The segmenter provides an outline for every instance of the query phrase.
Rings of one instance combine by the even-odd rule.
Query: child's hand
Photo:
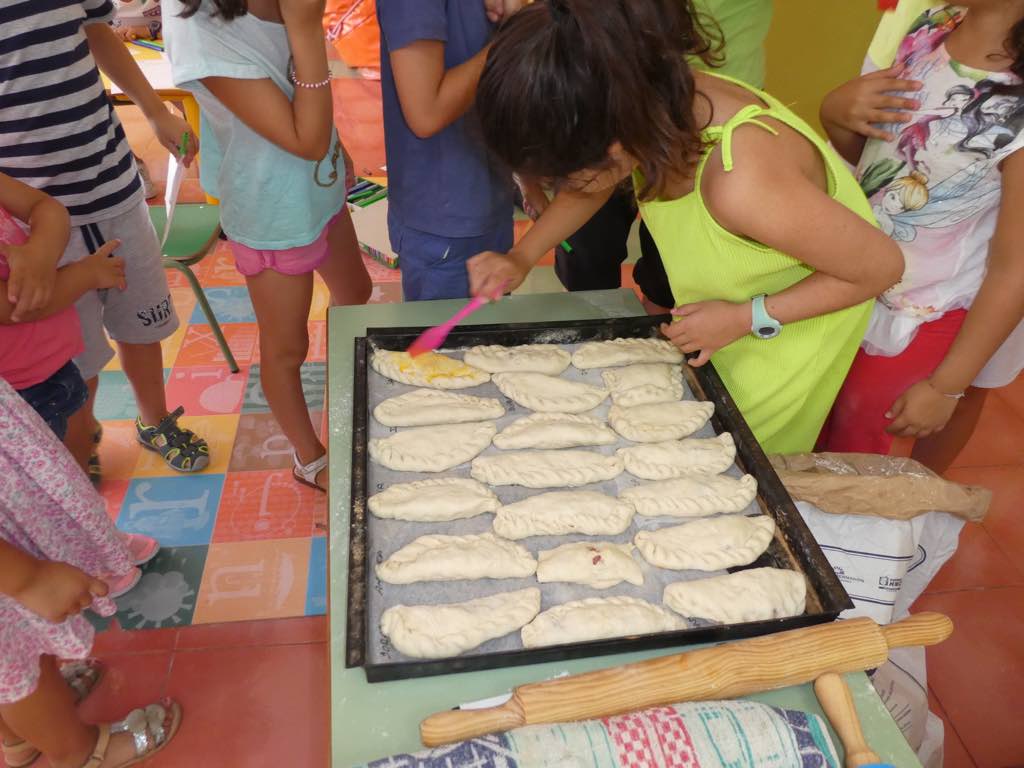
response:
[[[126,285],[124,258],[112,256],[113,251],[120,247],[121,241],[113,240],[105,243],[94,253],[85,260],[88,265],[89,271],[93,278],[95,289],[99,290],[113,288],[124,290]]]
[[[700,367],[707,363],[715,352],[749,333],[751,329],[751,303],[736,304],[724,301],[704,301],[681,306],[671,311],[678,318],[675,322],[661,325],[662,333],[681,351],[688,354],[700,351],[699,355],[688,363],[694,367]]]
[[[950,419],[959,401],[939,391],[927,379],[914,384],[899,397],[885,415],[893,421],[886,429],[888,433],[901,437],[910,437],[923,438],[942,430]]]
[[[551,202],[539,181],[531,177],[525,177],[513,176],[522,194],[524,210],[531,220],[536,221],[543,213]]]
[[[184,134],[188,135],[187,147],[183,160],[185,167],[189,167],[199,150],[199,140],[188,124],[183,118],[164,107],[150,122],[152,128],[159,141],[173,155],[180,158],[181,154],[180,150]]]
[[[145,26],[124,26],[118,25],[113,27],[116,34],[123,40],[127,42],[137,39],[146,39],[151,38],[150,29]]]
[[[901,67],[893,67],[854,79],[835,89],[826,96],[821,106],[821,118],[823,123],[834,125],[867,137],[888,141],[894,140],[895,135],[875,126],[879,124],[910,122],[913,118],[912,112],[921,106],[918,100],[891,95],[896,92],[919,91],[922,86],[921,81],[900,79]]]
[[[524,0],[483,0],[488,18],[493,24],[502,21],[521,9],[525,3]]]
[[[506,292],[512,291],[522,283],[529,271],[529,267],[524,265],[513,253],[505,254],[493,252],[484,252],[469,259],[467,263],[471,296],[497,300]]]
[[[0,245],[0,252],[8,262],[10,273],[7,286],[8,300],[13,307],[10,317],[11,322],[19,322],[23,318],[45,307],[51,299],[56,279],[56,264],[61,254],[41,252],[38,245],[31,240],[21,245]]]
[[[94,597],[104,597],[108,591],[107,584],[66,563],[45,561],[39,563],[25,585],[12,597],[24,607],[48,621],[55,623],[61,623],[70,616],[76,615],[92,604]]]

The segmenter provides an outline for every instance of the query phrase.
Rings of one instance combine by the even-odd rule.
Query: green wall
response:
[[[818,110],[822,97],[833,88],[858,74],[879,17],[876,0],[775,0],[773,24],[767,41],[767,91],[789,105],[806,120],[819,129]]]

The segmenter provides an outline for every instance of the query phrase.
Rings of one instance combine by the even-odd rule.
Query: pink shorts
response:
[[[287,275],[300,275],[307,274],[317,269],[327,257],[329,249],[328,242],[328,232],[338,219],[346,213],[344,206],[328,223],[318,237],[312,242],[306,245],[278,250],[268,249],[255,249],[232,240],[228,241],[234,255],[237,271],[245,276],[252,276],[268,269]]]

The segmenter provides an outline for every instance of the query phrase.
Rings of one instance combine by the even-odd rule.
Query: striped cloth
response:
[[[85,35],[86,24],[109,23],[115,13],[110,0],[0,0],[0,171],[53,196],[67,207],[76,226],[112,218],[132,208],[143,199],[138,173],[122,127],[103,88],[99,73]]]

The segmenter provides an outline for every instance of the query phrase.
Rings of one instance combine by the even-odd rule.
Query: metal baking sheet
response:
[[[469,477],[468,463],[443,473],[394,472],[366,460],[365,442],[396,431],[376,423],[371,412],[381,401],[416,388],[381,377],[367,365],[374,349],[404,349],[420,329],[395,331],[368,331],[366,339],[357,339],[356,417],[353,452],[353,563],[362,560],[350,573],[349,666],[363,665],[370,681],[523,663],[681,643],[700,642],[725,636],[739,637],[830,620],[850,602],[818,549],[819,559],[795,557],[791,531],[804,525],[794,509],[772,511],[765,496],[777,496],[781,486],[763,456],[742,455],[728,473],[737,476],[748,470],[759,479],[759,499],[741,514],[773,514],[780,528],[768,551],[750,567],[770,566],[805,571],[829,568],[822,585],[809,578],[808,608],[804,616],[774,621],[725,626],[692,620],[690,628],[677,632],[538,649],[523,649],[517,632],[490,641],[456,658],[436,660],[411,659],[395,650],[379,628],[379,617],[390,605],[451,603],[536,585],[542,592],[542,610],[573,600],[597,596],[630,595],[660,605],[664,587],[671,582],[722,574],[697,571],[676,571],[654,568],[635,555],[644,572],[644,585],[623,584],[604,590],[564,583],[538,584],[535,578],[441,582],[393,585],[382,582],[368,565],[378,563],[418,537],[429,533],[464,534],[490,531],[492,514],[446,523],[417,523],[378,519],[366,513],[365,498],[393,484],[434,477]],[[656,334],[657,319],[645,318],[624,321],[572,323],[538,326],[480,326],[453,333],[445,347],[445,354],[461,358],[464,349],[478,343],[556,343],[571,351],[587,340]],[[695,436],[708,438],[721,431],[733,431],[738,447],[757,446],[711,368],[692,370],[685,366],[685,398],[716,400],[716,417]],[[573,541],[631,541],[638,530],[677,525],[686,520],[636,516],[629,529],[618,536],[541,536],[518,541],[534,554]],[[508,413],[498,421],[499,430],[529,412],[504,396],[490,383],[458,392],[501,399]],[[612,495],[643,482],[624,472],[615,480],[583,487]],[[550,490],[505,486],[492,489],[505,505]],[[602,386],[600,370],[581,371],[570,366],[561,376]],[[631,443],[622,439],[615,445],[587,448],[607,455]],[[799,552],[816,547],[808,533],[797,542]],[[610,400],[588,414],[605,420]],[[482,455],[500,452],[491,445]]]

